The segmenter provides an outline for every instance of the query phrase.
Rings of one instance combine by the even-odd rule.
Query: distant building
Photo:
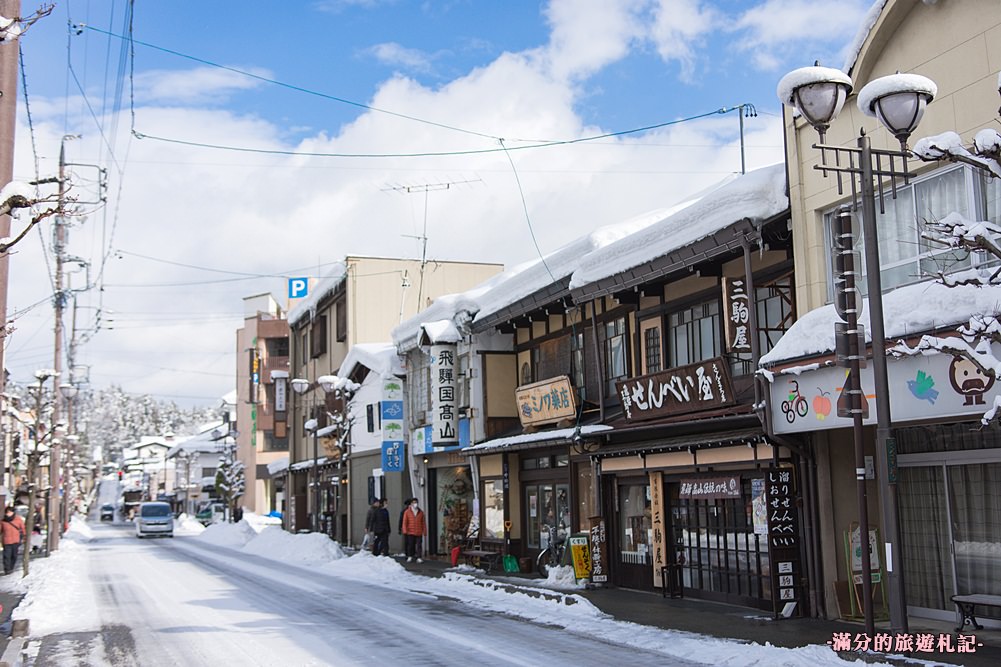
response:
[[[237,381],[235,413],[237,456],[245,465],[246,487],[239,505],[262,515],[281,507],[284,477],[272,478],[267,465],[288,455],[288,439],[286,409],[287,380],[289,371],[289,328],[284,312],[270,293],[244,297],[244,326],[236,331]]]

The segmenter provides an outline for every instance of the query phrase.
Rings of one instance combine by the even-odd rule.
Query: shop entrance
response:
[[[742,498],[718,498],[702,499],[680,498],[680,483],[668,483],[669,549],[668,558],[680,563],[685,594],[764,609],[772,609],[767,535],[754,533],[751,497],[751,480],[746,478],[741,481]]]
[[[567,536],[571,526],[569,491],[569,485],[556,483],[535,483],[523,485],[527,522],[526,544],[529,549],[538,550],[545,549],[554,538]]]

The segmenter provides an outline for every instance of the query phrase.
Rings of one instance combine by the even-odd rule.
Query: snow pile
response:
[[[69,528],[63,535],[63,539],[86,543],[91,541],[94,536],[93,530],[83,516],[74,514],[70,519]]]
[[[11,614],[13,619],[30,619],[30,631],[33,636],[40,636],[55,632],[91,631],[95,625],[94,611],[98,606],[88,574],[87,562],[90,557],[88,544],[93,535],[89,527],[82,521],[71,519],[69,530],[64,534],[59,549],[47,558],[31,559],[29,565],[30,575],[22,577],[22,563],[19,557],[14,573],[4,578],[4,590],[25,594],[24,598]]]
[[[266,526],[261,532],[247,542],[242,548],[244,552],[284,562],[314,563],[327,562],[345,558],[345,554],[338,543],[329,539],[326,535],[319,533],[293,535],[276,526]]]
[[[259,533],[244,519],[237,523],[216,523],[209,526],[197,538],[215,545],[233,548],[242,548]]]
[[[281,519],[275,517],[264,515],[260,515],[250,511],[244,510],[241,520],[249,525],[258,533],[262,532],[266,528],[270,526],[281,526]]]
[[[547,573],[547,577],[545,581],[542,585],[556,589],[584,589],[586,584],[578,583],[573,567],[568,565],[550,568]]]
[[[175,520],[175,524],[174,533],[180,535],[199,535],[205,531],[205,527],[198,521],[186,513],[181,513]]]

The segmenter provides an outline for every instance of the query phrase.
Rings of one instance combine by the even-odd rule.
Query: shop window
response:
[[[555,458],[555,467],[565,467],[569,465],[569,455],[563,454],[561,455],[557,455],[553,458]]]
[[[430,365],[428,355],[419,349],[410,354],[409,360],[412,371],[410,375],[411,379],[408,393],[412,418],[417,425],[425,423],[427,413],[431,410],[430,383]]]
[[[587,393],[585,382],[585,366],[584,335],[582,331],[574,334],[571,339],[571,377],[574,385],[578,390],[582,401],[586,399]]]
[[[483,520],[482,539],[504,539],[504,503],[503,480],[485,480],[483,484]]]
[[[625,318],[621,317],[603,324],[604,342],[604,364],[607,395],[612,396],[616,394],[616,381],[627,377],[627,363],[626,332]]]
[[[650,488],[648,484],[634,484],[619,486],[619,513],[621,518],[619,539],[620,559],[622,563],[648,566],[651,562],[650,546],[653,540],[652,533]]]
[[[644,329],[643,334],[644,356],[644,374],[656,373],[662,369],[661,354],[661,335],[659,327],[655,326]]]
[[[668,327],[669,357],[670,367],[674,368],[706,360],[720,355],[720,336],[721,326],[719,301],[715,299],[673,312],[668,317]]]
[[[576,516],[578,521],[576,528],[577,531],[588,531],[590,526],[589,518],[595,514],[593,506],[594,497],[592,484],[593,478],[591,466],[587,464],[576,465],[577,471],[576,484],[577,512]]]
[[[960,165],[938,171],[924,178],[915,179],[908,185],[898,184],[896,199],[887,194],[883,199],[884,213],[877,208],[876,226],[879,246],[882,287],[884,291],[924,280],[938,272],[951,273],[993,260],[982,253],[969,253],[930,242],[922,236],[924,229],[923,221],[941,219],[953,211],[970,220],[987,220],[997,224],[1001,218],[1001,187],[997,179],[985,180],[980,170]],[[828,265],[829,298],[833,300],[833,280]],[[864,278],[857,282],[864,295],[867,291],[867,284]],[[833,211],[829,211],[824,218],[830,231]],[[859,252],[864,254],[864,241],[860,238],[858,243]]]
[[[346,302],[346,298],[341,298],[334,304],[335,316],[336,338],[337,342],[345,342],[347,339],[347,325]]]

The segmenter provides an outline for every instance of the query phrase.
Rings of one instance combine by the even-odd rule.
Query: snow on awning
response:
[[[435,321],[422,323],[420,341],[422,345],[427,345],[451,343],[457,343],[461,340],[461,336],[453,320],[449,319],[443,319]]]
[[[314,466],[314,460],[310,459],[309,460],[301,461],[291,465],[288,469],[295,471],[300,471],[310,469]],[[328,460],[327,457],[320,457],[315,462],[317,466],[322,466],[326,464]]]
[[[267,470],[272,477],[284,472],[289,468],[289,457],[286,456],[268,463],[267,466]]]
[[[577,431],[577,428],[565,428],[498,438],[464,448],[460,451],[467,455],[481,455],[503,450],[508,451],[524,449],[545,444],[566,444],[572,441]],[[580,435],[586,437],[607,432],[614,429],[610,426],[599,424],[580,426]]]
[[[287,379],[289,376],[289,372],[282,370],[270,370],[270,377],[272,381],[276,379]]]

